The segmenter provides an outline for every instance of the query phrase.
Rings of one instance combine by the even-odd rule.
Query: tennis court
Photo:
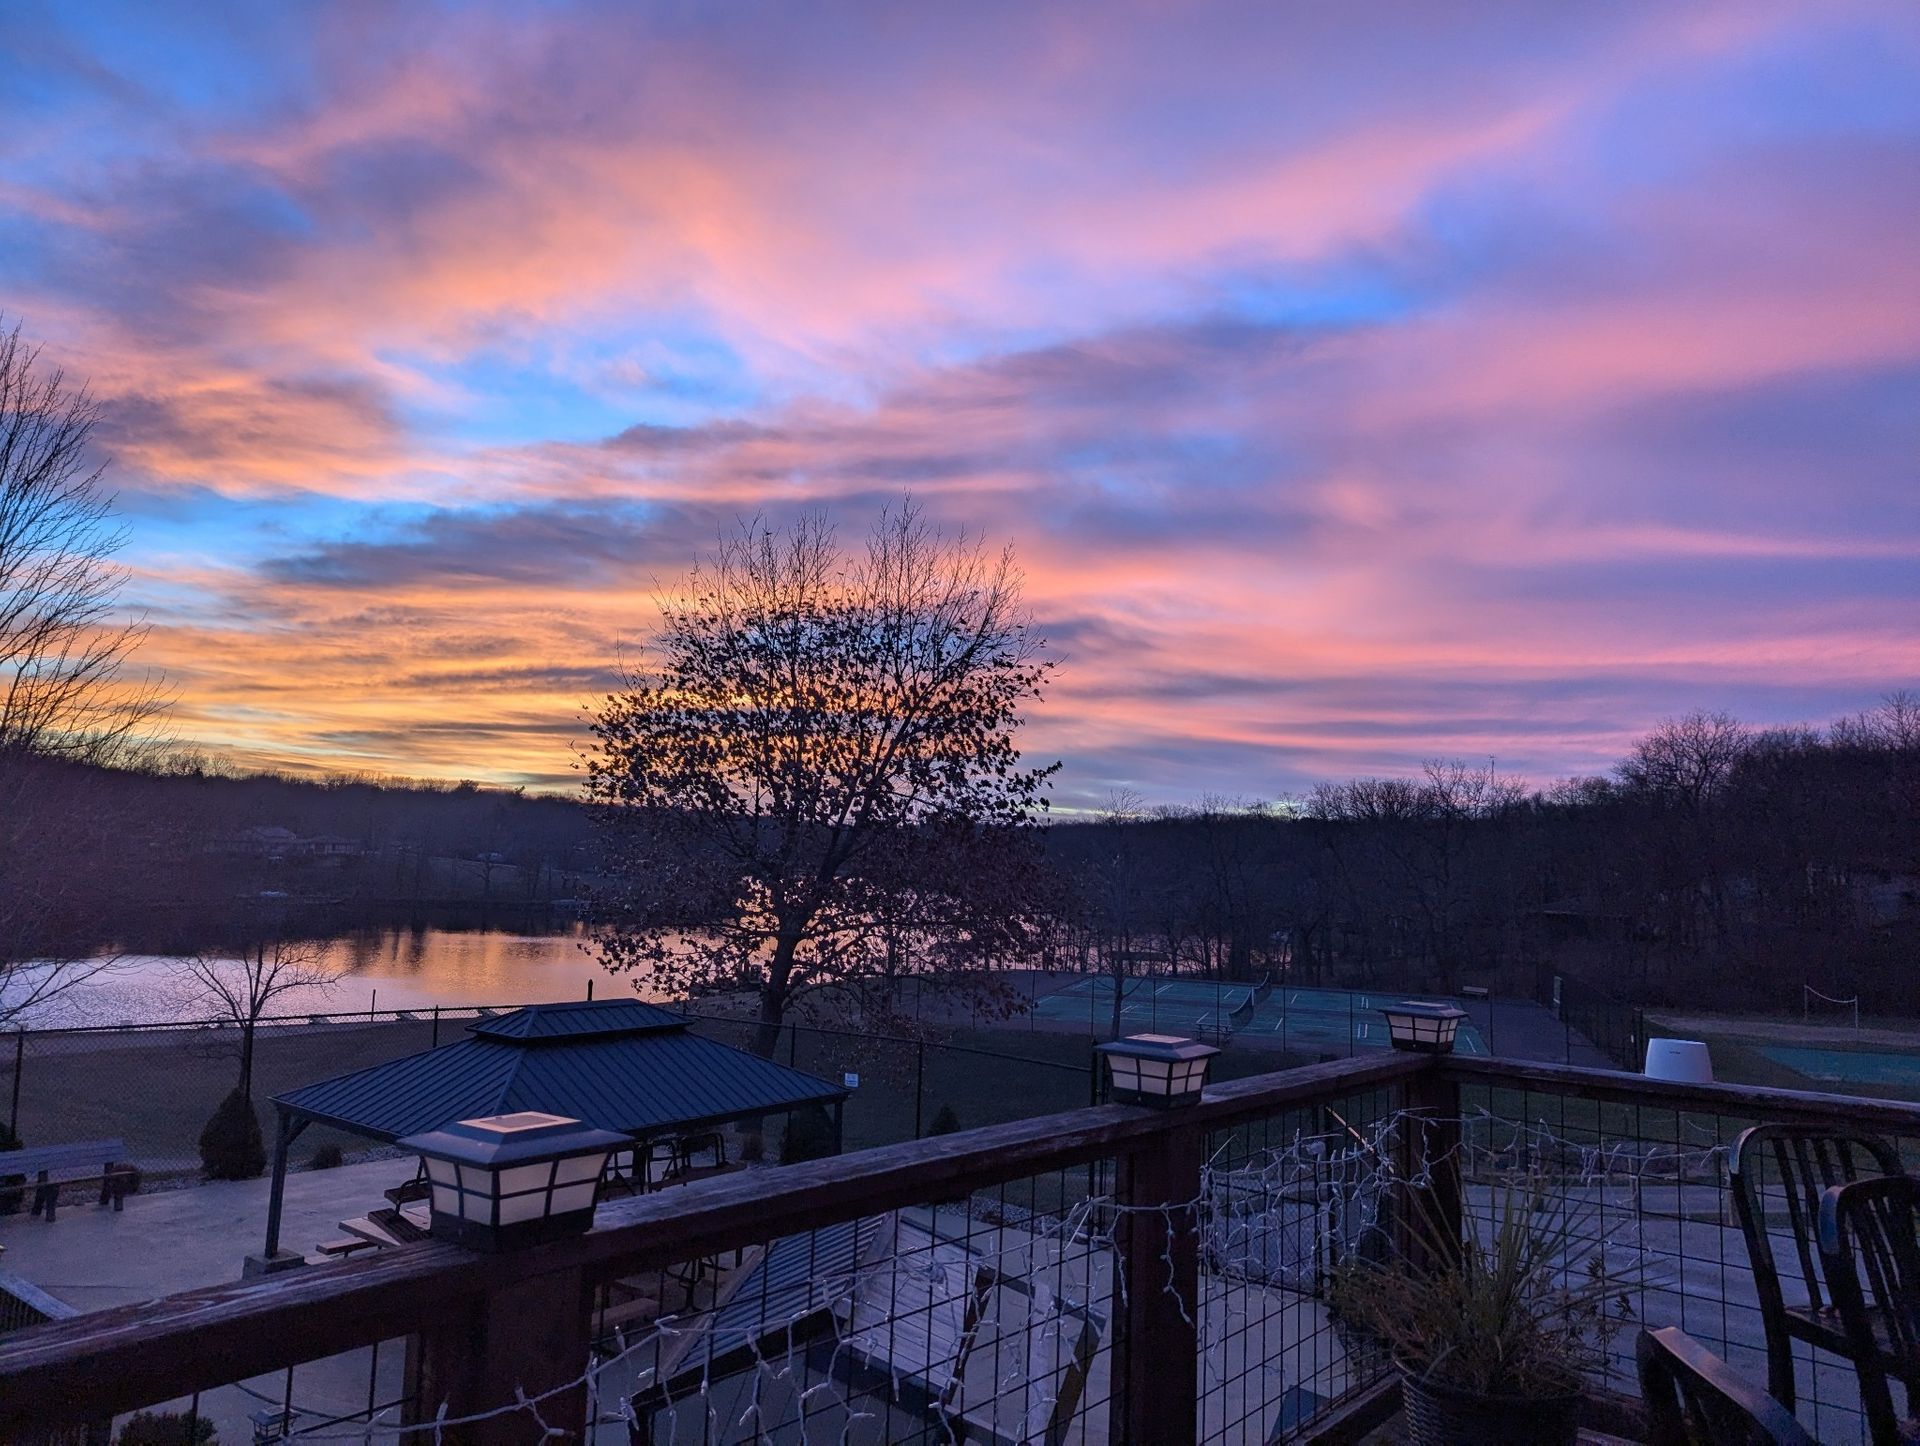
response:
[[[1920,1085],[1920,1055],[1887,1051],[1767,1045],[1760,1048],[1760,1054],[1821,1084],[1860,1084],[1912,1088]]]
[[[1124,1032],[1168,1032],[1198,1035],[1229,1025],[1237,1038],[1299,1052],[1349,1054],[1358,1049],[1390,1047],[1386,1022],[1378,1010],[1404,996],[1398,994],[1293,988],[1275,985],[1265,991],[1249,985],[1144,977],[1125,980],[1121,1004],[1121,1026]],[[1104,1034],[1112,1024],[1113,979],[1102,976],[1079,980],[1038,1001],[1034,1011],[1041,1019],[1085,1022],[1090,1033]],[[1456,1036],[1457,1053],[1486,1055],[1489,1051],[1476,1028],[1463,1020]]]

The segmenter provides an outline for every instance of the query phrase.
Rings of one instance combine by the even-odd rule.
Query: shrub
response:
[[[957,1132],[962,1128],[957,1115],[951,1105],[943,1104],[936,1113],[927,1131],[929,1136],[937,1136]]]
[[[824,1109],[814,1106],[797,1110],[788,1115],[783,1135],[781,1154],[782,1162],[789,1164],[830,1156],[837,1152],[832,1123]]]
[[[316,1147],[310,1156],[309,1165],[311,1169],[331,1169],[340,1167],[343,1163],[343,1154],[341,1146],[335,1142],[327,1142]]]
[[[118,1446],[218,1446],[214,1424],[205,1418],[190,1418],[187,1413],[171,1412],[140,1412],[129,1418],[116,1439]]]
[[[237,1087],[223,1099],[201,1132],[198,1145],[204,1174],[209,1180],[240,1180],[258,1177],[266,1168],[266,1156],[259,1121],[249,1100]]]

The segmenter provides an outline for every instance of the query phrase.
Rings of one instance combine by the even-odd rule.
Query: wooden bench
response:
[[[105,1139],[26,1148],[0,1153],[0,1176],[25,1176],[33,1192],[32,1215],[44,1214],[49,1223],[55,1218],[60,1187],[75,1184],[97,1184],[108,1181],[127,1152],[121,1139]],[[103,1192],[101,1204],[110,1199],[117,1211],[122,1205],[125,1191]]]
[[[378,1248],[375,1242],[367,1238],[352,1236],[318,1243],[316,1248],[319,1253],[330,1258],[343,1258],[351,1255],[360,1250],[369,1250]]]

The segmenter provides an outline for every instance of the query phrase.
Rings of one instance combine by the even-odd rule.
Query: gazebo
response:
[[[276,1259],[289,1149],[308,1124],[320,1123],[386,1143],[462,1120],[531,1110],[560,1115],[630,1136],[638,1146],[657,1138],[816,1105],[832,1108],[836,1149],[840,1141],[846,1088],[694,1033],[686,1017],[636,999],[532,1005],[477,1022],[455,1043],[328,1079],[274,1097],[278,1120],[265,1248],[268,1269]]]

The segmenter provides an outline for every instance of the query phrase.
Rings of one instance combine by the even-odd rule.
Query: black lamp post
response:
[[[599,1180],[611,1151],[630,1143],[628,1137],[560,1116],[532,1111],[461,1121],[399,1140],[399,1146],[423,1156],[431,1185],[431,1234],[483,1252],[507,1250],[586,1231],[592,1224]]]
[[[1110,1097],[1114,1102],[1168,1108],[1196,1103],[1201,1095],[1217,1048],[1188,1038],[1145,1033],[1098,1045],[1098,1052],[1105,1056],[1109,1067]]]

